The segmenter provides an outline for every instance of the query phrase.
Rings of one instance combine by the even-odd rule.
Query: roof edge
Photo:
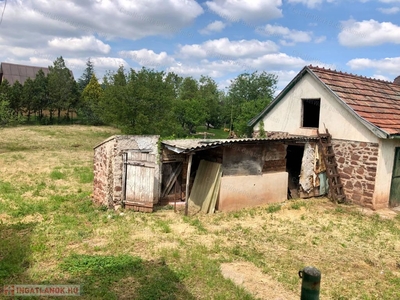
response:
[[[275,107],[275,106],[292,88],[304,75],[308,68],[306,65],[289,83],[275,98],[264,110],[255,117],[248,122],[247,125],[251,127],[252,127],[267,113]]]
[[[390,134],[386,132],[370,122],[360,116],[346,103],[319,78],[308,66],[305,66],[296,76],[268,106],[258,115],[254,118],[248,122],[248,126],[254,127],[256,123],[272,109],[293,87],[306,73],[310,74],[312,77],[322,84],[322,86],[328,90],[343,107],[347,111],[351,114],[361,123],[374,134],[379,138],[389,138]]]

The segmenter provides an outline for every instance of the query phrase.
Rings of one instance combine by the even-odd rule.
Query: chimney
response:
[[[400,76],[398,76],[394,79],[393,83],[397,85],[400,85]]]

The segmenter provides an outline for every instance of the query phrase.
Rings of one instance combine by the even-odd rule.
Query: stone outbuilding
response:
[[[137,136],[119,135],[108,138],[94,148],[94,184],[93,199],[95,203],[106,206],[109,208],[115,208],[122,206],[140,211],[152,211],[154,205],[159,201],[161,172],[160,171],[158,146],[159,136]]]
[[[93,198],[96,203],[112,208],[116,208],[122,206],[140,211],[152,211],[155,204],[180,203],[210,213],[216,210],[227,211],[285,201],[289,197],[307,197],[323,195],[327,192],[317,174],[325,170],[315,171],[315,150],[317,137],[292,136],[282,133],[273,133],[264,138],[230,139],[209,140],[203,139],[159,140],[159,136],[113,136],[94,147],[94,189]],[[313,150],[300,153],[290,150],[299,147]]]

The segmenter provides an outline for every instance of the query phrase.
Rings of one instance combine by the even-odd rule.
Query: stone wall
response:
[[[374,209],[373,202],[373,197],[375,186],[375,180],[377,168],[379,144],[375,143],[360,142],[340,140],[332,140],[332,145],[334,149],[336,160],[338,164],[338,169],[344,188],[347,200],[350,200],[352,203]]]
[[[100,205],[104,205],[110,208],[113,206],[113,164],[112,156],[113,157],[114,142],[114,138],[112,137],[96,147],[94,150],[94,177],[93,198],[94,202]]]
[[[94,184],[93,201],[101,205],[104,205],[110,208],[116,208],[122,204],[123,180],[123,173],[124,169],[123,158],[123,154],[129,150],[150,150],[150,154],[158,155],[158,144],[159,136],[128,136],[122,135],[120,136],[114,136],[104,141],[94,148]],[[160,170],[158,162],[156,161],[154,195],[154,204],[158,201],[160,185]]]

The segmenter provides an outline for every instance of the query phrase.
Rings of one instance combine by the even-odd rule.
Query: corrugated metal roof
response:
[[[165,140],[161,143],[168,148],[168,149],[177,153],[186,153],[196,151],[203,150],[220,146],[225,145],[243,143],[243,144],[258,143],[268,141],[285,141],[316,140],[317,137],[302,136],[286,135],[280,135],[263,138],[254,138],[232,139],[187,139]]]
[[[18,80],[21,84],[25,84],[24,83],[28,78],[35,79],[36,75],[39,71],[40,69],[45,73],[43,74],[48,75],[49,71],[50,70],[46,67],[42,67],[22,65],[7,63],[2,62],[0,68],[0,72],[2,76],[1,80],[7,79],[7,80],[12,86]]]

